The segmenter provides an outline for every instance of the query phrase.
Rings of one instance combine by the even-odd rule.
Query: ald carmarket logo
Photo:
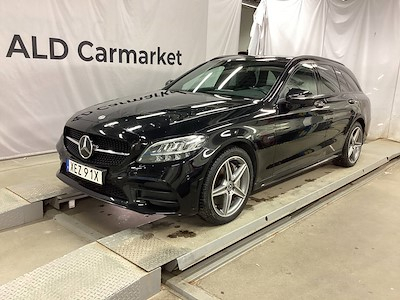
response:
[[[91,42],[86,40],[81,42],[73,48],[81,60],[86,62],[95,61],[95,62],[114,63],[153,65],[182,65],[182,54],[180,50],[173,52],[162,51],[160,46],[151,51],[145,50],[141,50],[118,48],[107,48],[96,46]],[[9,58],[19,55],[23,55],[26,59],[39,59],[62,60],[68,57],[70,50],[69,45],[63,39],[49,37],[49,47],[47,51],[43,49],[38,49],[37,37],[33,35],[29,41],[23,40],[20,35],[15,34],[12,39],[6,55]]]

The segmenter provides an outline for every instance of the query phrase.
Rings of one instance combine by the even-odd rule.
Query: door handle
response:
[[[348,103],[351,104],[355,104],[356,102],[356,100],[352,99],[348,99]]]

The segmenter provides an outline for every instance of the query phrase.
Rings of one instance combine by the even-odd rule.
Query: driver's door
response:
[[[276,144],[274,163],[274,176],[282,177],[317,162],[325,158],[325,135],[329,120],[327,116],[328,112],[323,100],[318,100],[317,77],[312,62],[300,64],[292,73],[284,85],[279,97],[278,103],[279,111],[275,124]],[[293,99],[290,98],[292,93]]]

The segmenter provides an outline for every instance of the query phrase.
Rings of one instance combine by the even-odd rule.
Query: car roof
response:
[[[214,60],[220,59],[221,60],[234,60],[257,61],[275,61],[286,64],[293,63],[297,63],[302,61],[311,60],[319,62],[328,62],[343,65],[342,63],[326,58],[310,55],[304,55],[291,57],[285,56],[263,56],[241,55],[227,55],[225,56],[220,56],[213,59]]]

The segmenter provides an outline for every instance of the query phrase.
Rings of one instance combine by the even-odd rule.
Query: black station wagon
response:
[[[242,211],[251,192],[282,179],[313,165],[332,159],[336,164],[351,168],[357,161],[368,130],[370,119],[370,103],[351,71],[338,62],[318,57],[306,56],[291,58],[277,57],[226,56],[213,59],[193,69],[177,79],[169,82],[163,89],[147,94],[122,98],[98,104],[78,112],[68,120],[61,138],[57,145],[61,160],[61,166],[57,176],[64,182],[93,197],[146,214],[154,213],[188,215],[198,214],[210,223],[223,224],[235,219]]]

